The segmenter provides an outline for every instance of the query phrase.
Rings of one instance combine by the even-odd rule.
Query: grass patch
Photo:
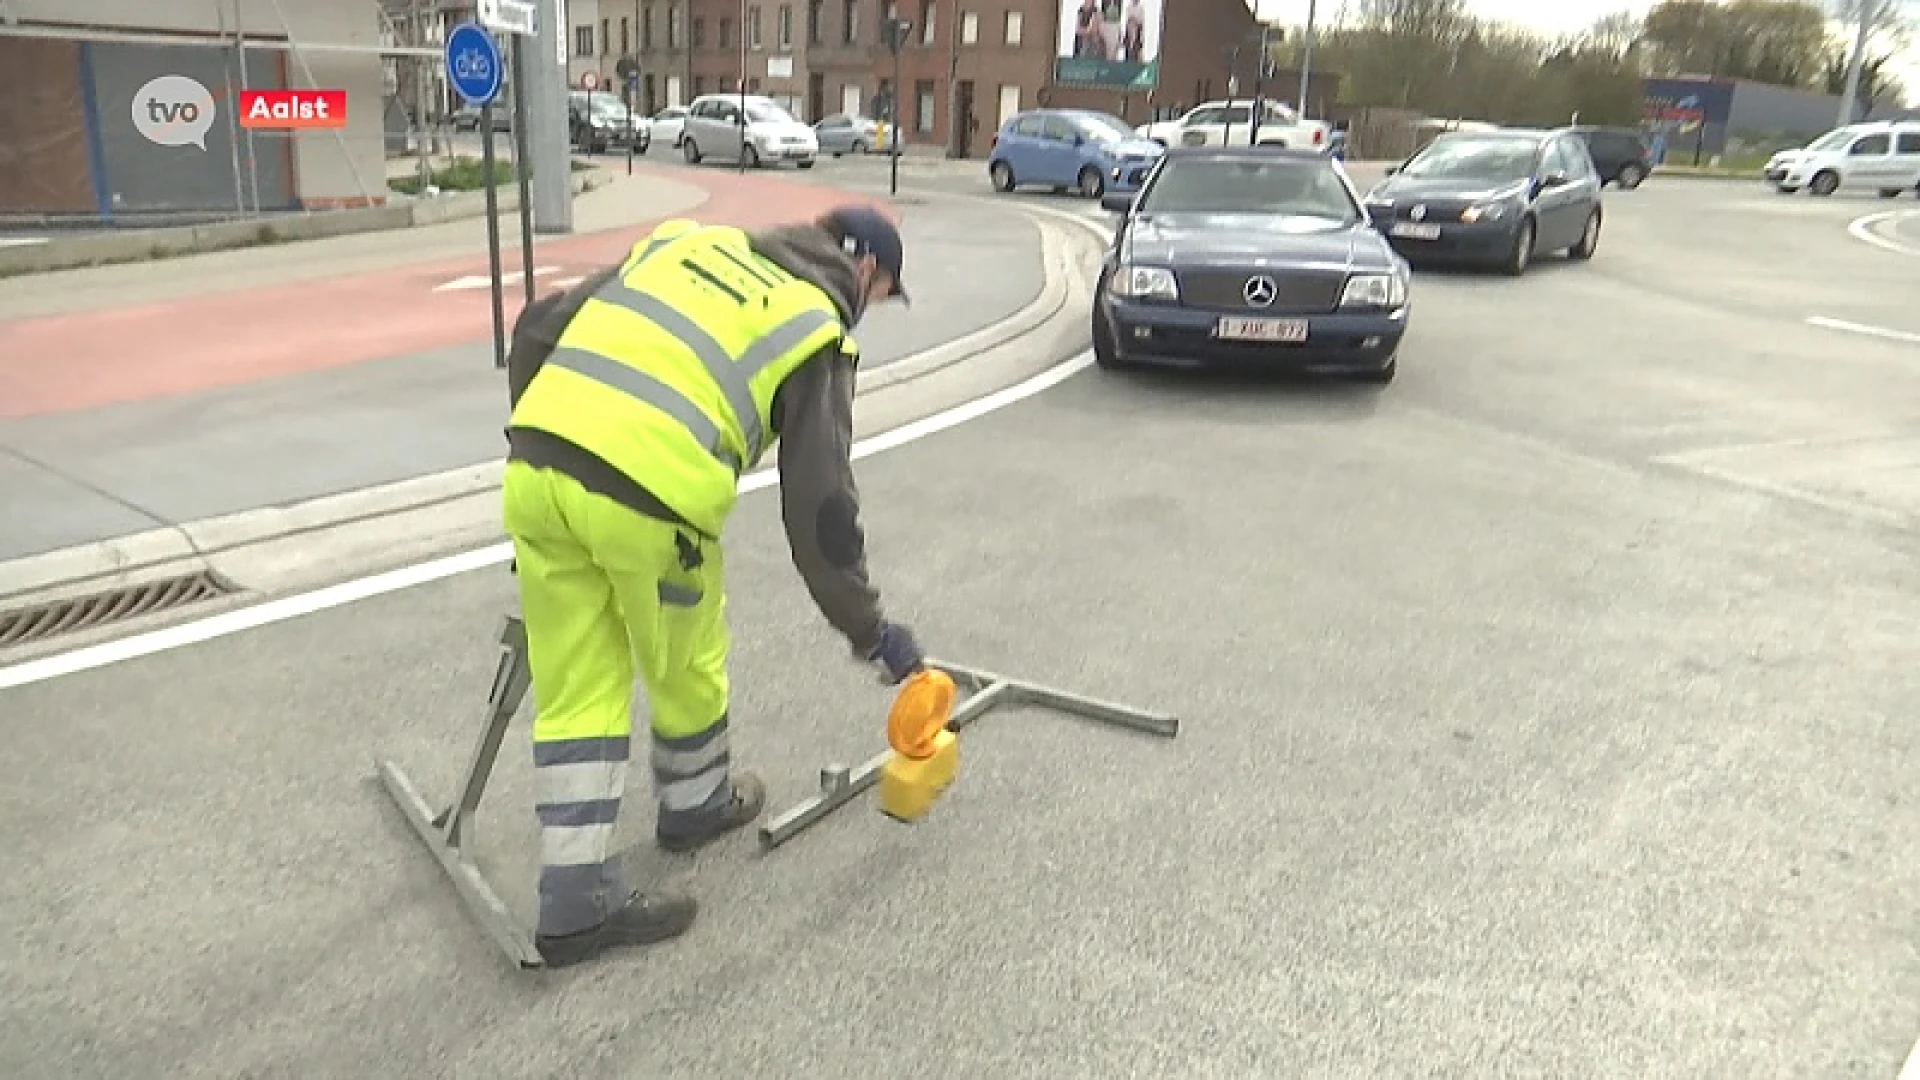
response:
[[[488,173],[481,159],[463,156],[432,172],[428,184],[444,191],[479,191],[488,186]],[[495,160],[491,174],[493,187],[509,186],[518,182],[513,163]],[[393,190],[410,195],[419,195],[423,189],[418,176],[391,178],[388,185]]]

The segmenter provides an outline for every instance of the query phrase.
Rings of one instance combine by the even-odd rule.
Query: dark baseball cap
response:
[[[864,206],[847,206],[830,211],[822,221],[838,237],[845,252],[855,258],[871,254],[879,268],[890,275],[893,284],[889,295],[911,303],[901,281],[902,253],[902,238],[893,223],[874,209]]]

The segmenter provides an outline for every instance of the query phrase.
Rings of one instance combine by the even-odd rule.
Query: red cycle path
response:
[[[484,248],[472,257],[280,286],[232,291],[161,303],[0,323],[0,419],[18,418],[200,391],[279,376],[345,366],[491,339],[490,293],[485,288],[435,293],[434,287],[462,276],[488,274]],[[837,205],[871,200],[821,187],[764,177],[694,174],[710,197],[686,214],[703,221],[755,228],[809,218]],[[552,240],[535,237],[535,265],[565,267],[556,277],[573,277],[620,258],[650,225],[639,223],[616,230]],[[522,305],[523,285],[511,281],[504,292],[508,327]],[[503,271],[518,271],[521,256],[516,250],[503,255]],[[538,293],[552,289],[536,280]]]

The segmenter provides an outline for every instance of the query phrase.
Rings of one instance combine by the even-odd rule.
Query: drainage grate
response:
[[[45,641],[52,638],[192,605],[231,593],[232,589],[212,573],[202,571],[187,575],[124,587],[101,593],[64,599],[21,609],[0,612],[0,649]]]

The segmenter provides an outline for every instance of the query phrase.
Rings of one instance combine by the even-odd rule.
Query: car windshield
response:
[[[749,120],[753,122],[776,123],[791,123],[796,122],[789,112],[778,106],[765,103],[751,103],[747,104],[747,113]]]
[[[1455,178],[1497,182],[1521,180],[1531,176],[1538,146],[1530,140],[1507,138],[1486,139],[1478,138],[1440,137],[1407,163],[1401,173],[1406,176],[1420,178]]]
[[[1350,223],[1360,220],[1360,211],[1330,165],[1320,160],[1254,160],[1232,158],[1168,160],[1155,180],[1140,197],[1137,209],[1144,213],[1241,213],[1315,217]]]
[[[1090,113],[1076,115],[1076,120],[1081,131],[1092,141],[1104,143],[1120,142],[1136,138],[1135,131],[1118,118],[1107,114]]]
[[[1852,130],[1843,128],[1828,133],[1808,145],[1807,150],[1825,150],[1838,148],[1846,143],[1855,134]]]
[[[597,92],[589,95],[588,101],[593,111],[598,112],[626,112],[626,107],[623,101],[615,95],[602,92]]]

